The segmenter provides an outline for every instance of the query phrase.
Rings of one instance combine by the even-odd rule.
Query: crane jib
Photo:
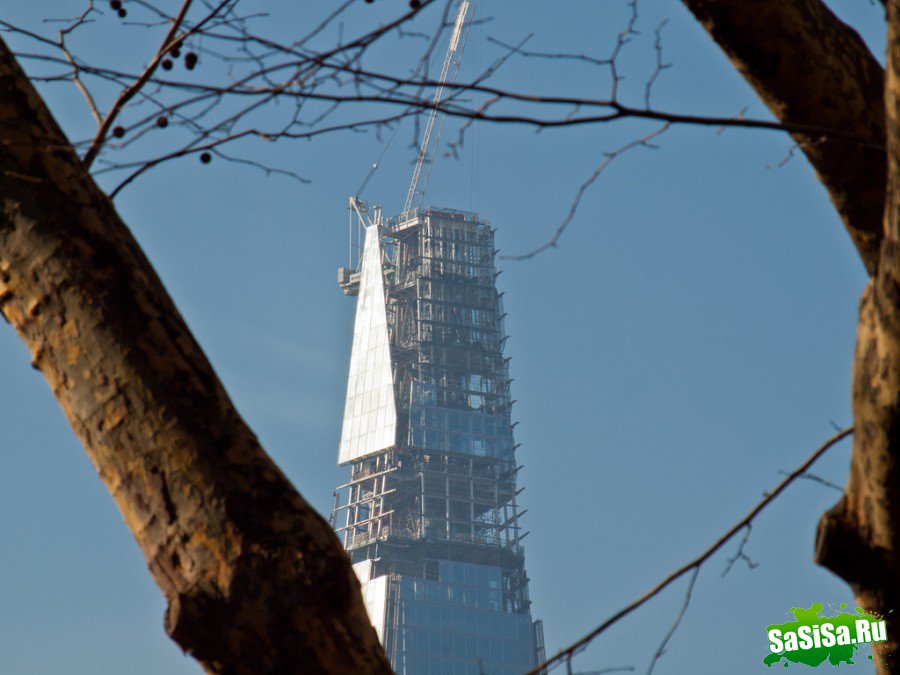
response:
[[[456,20],[453,33],[451,39],[449,49],[450,52],[455,52],[458,46],[459,39],[465,19],[465,15],[468,9],[468,0],[463,0],[460,7]]]
[[[403,212],[408,211],[415,206],[422,200],[430,171],[426,171],[424,179],[420,188],[423,166],[428,162],[440,134],[440,127],[433,139],[433,134],[436,122],[441,112],[440,108],[442,101],[445,84],[450,80],[450,73],[457,51],[461,52],[466,42],[462,38],[466,24],[466,18],[470,4],[470,0],[461,0],[458,9],[448,48],[438,81],[417,157]]]

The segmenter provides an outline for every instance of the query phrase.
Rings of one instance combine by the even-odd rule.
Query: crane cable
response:
[[[398,122],[387,142],[383,148],[376,162],[371,167],[368,173],[359,188],[354,199],[358,199],[379,167],[401,124]]]

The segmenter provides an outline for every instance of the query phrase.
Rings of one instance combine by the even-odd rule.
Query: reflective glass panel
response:
[[[382,266],[382,249],[377,225],[367,227],[361,265],[359,294],[357,302],[347,393],[339,454],[339,464],[344,464],[392,446],[396,441],[397,417],[394,393]]]

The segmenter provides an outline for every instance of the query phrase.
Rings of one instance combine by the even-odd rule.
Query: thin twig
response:
[[[64,43],[64,34],[60,31],[60,48],[66,58],[72,66],[72,73],[71,77],[72,81],[82,94],[86,101],[91,114],[98,126],[101,126],[103,121],[96,104],[95,100],[80,78],[79,72],[79,68],[74,58]]]
[[[663,62],[662,42],[661,34],[662,30],[667,24],[669,20],[664,20],[659,24],[655,30],[654,48],[656,57],[655,68],[646,82],[644,95],[645,109],[649,110],[651,108],[650,101],[652,89],[656,81],[663,71],[671,67],[672,63],[667,63]]]
[[[685,615],[690,603],[692,594],[700,569],[701,565],[699,564],[694,568],[686,589],[682,606],[675,620],[656,651],[649,665],[646,675],[651,675],[657,663],[665,652],[668,644],[681,623]]]
[[[806,472],[800,478],[814,482],[815,482],[842,493],[845,489],[839,485],[821,477],[816,474]],[[786,471],[782,470],[779,472],[783,475],[787,475]]]
[[[745,551],[745,549],[752,531],[752,524],[748,523],[735,555],[730,558],[726,561],[726,566],[721,575],[722,578],[728,575],[733,567],[739,560],[743,560],[747,565],[750,570],[754,569],[759,566],[759,563],[754,562]],[[779,472],[784,475],[788,475],[784,472]]]
[[[558,242],[567,228],[574,218],[581,202],[586,192],[614,160],[630,150],[640,147],[655,147],[650,142],[666,132],[672,126],[667,123],[661,127],[643,137],[630,142],[614,151],[604,153],[604,159],[596,168],[591,175],[579,188],[566,216],[558,226],[553,235],[547,242],[524,254],[508,255],[499,256],[502,260],[521,261],[530,259],[549,249],[558,247]]]

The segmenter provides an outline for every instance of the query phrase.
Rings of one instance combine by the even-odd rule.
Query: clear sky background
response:
[[[619,158],[587,193],[559,248],[527,262],[504,262],[498,283],[505,302],[519,456],[534,617],[543,619],[550,654],[580,636],[709,545],[827,437],[850,422],[849,385],[857,299],[865,281],[864,271],[821,185],[802,156],[774,169],[792,145],[785,134],[679,126],[659,139],[659,150],[640,149]],[[159,168],[124,191],[115,203],[148,254],[245,418],[299,489],[324,515],[330,512],[333,488],[347,478],[336,462],[355,303],[338,290],[335,271],[346,259],[346,204],[383,148],[376,136],[345,133],[306,143],[246,146],[249,156],[302,173],[309,185],[219,161],[204,167],[193,158]],[[0,673],[200,673],[163,632],[164,601],[118,512],[13,329],[1,325],[0,347]],[[811,561],[817,518],[840,497],[834,489],[801,479],[758,520],[745,550],[759,566],[738,565],[721,577],[737,541],[703,568],[688,612],[656,670],[661,673],[759,673],[767,650],[765,626],[784,621],[791,607],[853,602],[847,586]],[[469,134],[459,160],[440,160],[431,176],[426,203],[476,211],[497,226],[502,253],[520,253],[546,240],[568,210],[577,189],[608,152],[656,127],[642,122],[536,133],[526,126],[479,126]],[[654,88],[657,108],[685,113],[766,118],[765,108],[677,0],[640,0],[639,35],[623,56],[623,100],[639,105],[653,62],[653,28],[667,18],[662,41],[669,68]],[[479,14],[494,18],[473,32],[460,77],[467,79],[502,53],[487,37],[514,43],[533,32],[530,49],[607,55],[629,12],[622,0],[480,1]],[[575,661],[575,671],[629,665],[643,673],[683,601],[684,580],[602,637]],[[548,94],[606,96],[609,79],[597,68],[522,59],[512,61],[497,75],[496,84]],[[84,49],[114,63],[146,62],[159,35],[122,27],[108,9]],[[412,123],[405,123],[363,197],[399,211],[410,179]],[[72,85],[41,86],[58,120],[74,139],[89,135],[90,121]],[[272,4],[270,29],[283,38],[306,31],[332,4],[324,1]],[[859,29],[882,59],[884,24],[879,7],[863,0],[830,0],[829,5]],[[354,8],[345,27],[348,32],[398,14],[405,2],[381,0]],[[24,0],[8,0],[0,18],[48,33],[46,10]],[[374,52],[372,64],[403,74],[421,43]],[[840,485],[847,479],[848,442],[818,464],[813,472]],[[53,12],[72,16],[82,3],[69,2]],[[421,18],[423,31],[437,20],[434,7]],[[454,138],[460,122],[449,120],[443,138]],[[864,655],[851,672],[872,671]],[[360,106],[347,115],[373,114]]]

